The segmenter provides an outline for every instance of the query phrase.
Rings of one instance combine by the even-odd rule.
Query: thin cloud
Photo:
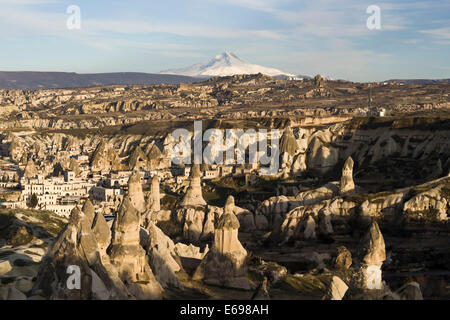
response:
[[[421,33],[433,36],[433,37],[441,39],[450,40],[450,27],[445,27],[447,28],[443,28],[424,30],[420,30],[420,34]]]

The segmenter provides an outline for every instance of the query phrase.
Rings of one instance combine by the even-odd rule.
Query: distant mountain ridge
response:
[[[45,89],[68,88],[113,85],[138,85],[161,84],[172,84],[198,82],[202,79],[180,75],[170,75],[132,72],[83,74],[64,72],[31,72],[27,71],[13,72],[0,71],[0,89],[15,89],[30,90]]]
[[[238,57],[234,54],[230,52],[224,52],[221,54],[217,55],[212,59],[205,63],[195,64],[185,68],[165,70],[160,72],[162,74],[173,74],[197,77],[205,77],[228,76],[239,74],[256,74],[260,73],[271,76],[281,76],[296,77],[295,75],[284,72],[274,68],[268,68],[263,66],[252,64]]]

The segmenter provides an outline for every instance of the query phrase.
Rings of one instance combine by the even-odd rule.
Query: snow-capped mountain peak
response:
[[[220,54],[216,55],[214,59],[217,60],[223,60],[230,61],[232,59],[236,59],[242,61],[244,61],[240,59],[235,55],[234,54],[227,51],[226,51]]]
[[[237,74],[255,74],[260,73],[272,76],[284,75],[287,76],[294,76],[294,75],[286,73],[277,69],[264,67],[259,65],[252,64],[238,57],[232,53],[226,51],[217,55],[207,63],[196,64],[186,68],[168,70],[159,72],[165,74],[173,74],[197,77],[225,76],[229,76]]]

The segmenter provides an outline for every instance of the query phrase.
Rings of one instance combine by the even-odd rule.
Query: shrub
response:
[[[36,194],[33,194],[30,201],[30,206],[31,208],[35,208],[38,204],[38,199]]]

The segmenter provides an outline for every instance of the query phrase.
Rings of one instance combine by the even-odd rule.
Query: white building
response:
[[[66,171],[64,174],[64,181],[67,182],[74,182],[76,178],[75,176],[75,172],[71,171]]]
[[[69,217],[72,210],[75,208],[76,204],[68,204],[64,205],[58,204],[50,204],[42,207],[42,210],[52,211],[53,212],[60,216],[62,216]]]
[[[10,209],[26,209],[27,207],[25,201],[9,201],[5,202],[0,202],[0,208],[2,207]]]
[[[110,203],[118,201],[121,202],[122,199],[124,194],[124,190],[123,189],[111,188],[107,188],[95,186],[95,187],[91,188],[90,192],[89,193],[92,198],[93,199],[102,202],[106,202]]]
[[[95,185],[95,183],[88,181],[76,181],[74,172],[68,171],[63,179],[59,177],[55,177],[48,179],[44,179],[44,177],[39,175],[33,179],[21,179],[22,193],[22,198],[25,203],[29,203],[33,195],[36,195],[38,200],[38,205],[40,209],[53,211],[58,214],[65,215],[71,211],[75,205],[81,198],[89,196],[89,192]]]
[[[219,173],[217,169],[215,170],[206,170],[204,173],[203,178],[206,179],[213,179],[219,177]]]

